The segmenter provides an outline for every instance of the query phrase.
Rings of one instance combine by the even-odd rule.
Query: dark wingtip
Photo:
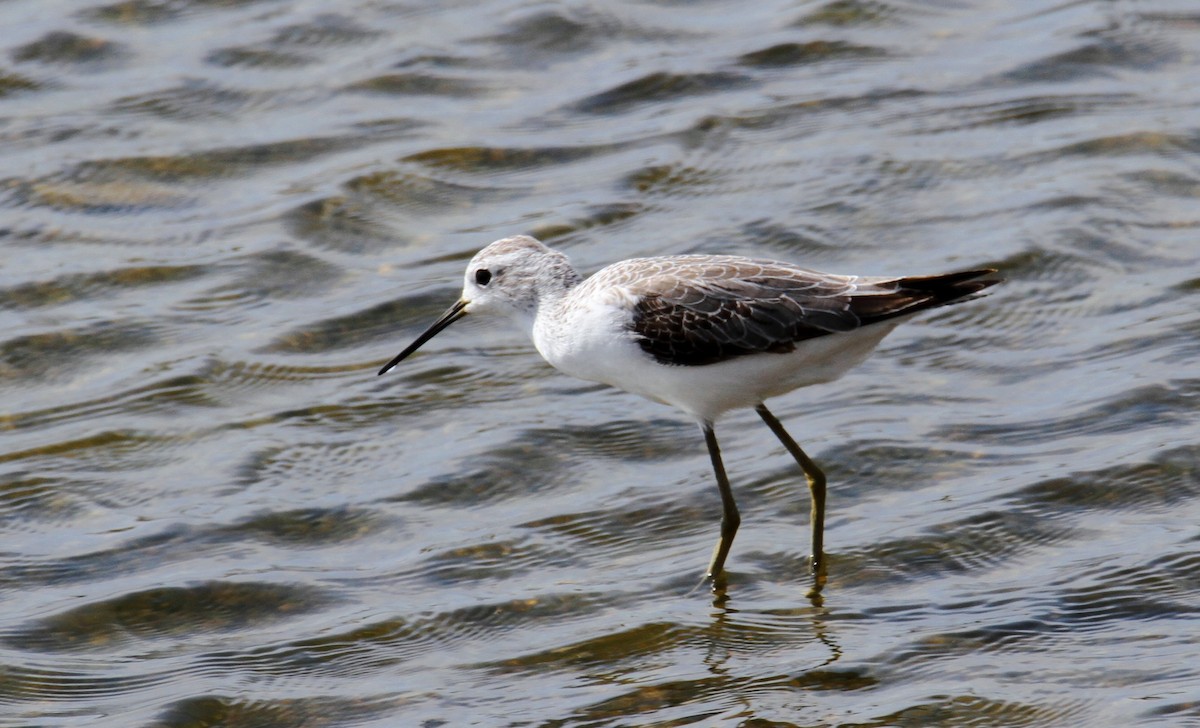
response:
[[[999,272],[991,267],[943,274],[904,277],[894,280],[895,293],[879,296],[862,296],[854,298],[852,304],[853,309],[866,324],[881,321],[927,309],[971,300],[986,289],[1003,281],[1002,277],[994,277]]]
[[[972,270],[936,275],[903,277],[897,281],[899,288],[925,293],[933,297],[935,303],[952,301],[975,294],[999,283],[1003,282],[1004,278],[996,276],[999,270],[992,268],[981,268]]]
[[[992,276],[998,273],[998,269],[988,268],[978,269],[942,274],[902,277],[897,282],[901,287],[917,290],[935,291],[971,282],[983,284],[987,286],[1000,282],[1003,278],[993,278],[981,280],[986,276]]]

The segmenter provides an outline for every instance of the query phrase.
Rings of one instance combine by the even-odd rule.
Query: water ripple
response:
[[[575,112],[607,115],[618,114],[641,105],[663,102],[675,98],[711,94],[749,84],[749,79],[738,74],[723,72],[696,74],[677,74],[665,72],[658,72],[649,74],[585,98],[575,103],[572,108]]]
[[[179,700],[164,711],[152,725],[156,728],[187,728],[200,725],[304,726],[311,728],[346,725],[380,718],[403,707],[403,700],[392,698],[345,698],[329,695],[315,695],[311,697],[269,700],[256,700],[230,695],[206,695]]]
[[[875,1],[557,4],[243,0],[77,0],[65,15],[17,0],[1,4],[0,354],[1,722],[25,725],[347,725],[1174,725],[1196,719],[1197,487],[1200,318],[1195,311],[1200,139],[1191,51],[1200,42],[1200,15],[1179,1],[971,4]],[[468,319],[385,378],[374,372],[457,297],[464,263],[488,239],[531,232],[566,250],[585,272],[621,258],[679,252],[744,253],[834,271],[883,274],[995,266],[1007,280],[988,297],[916,317],[841,381],[779,398],[777,407],[829,475],[828,583],[813,595],[807,561],[808,492],[795,465],[750,412],[733,413],[718,426],[743,518],[725,591],[695,588],[719,524],[720,501],[695,424],[661,407],[553,372],[519,332]]]
[[[134,640],[149,641],[208,632],[226,632],[282,619],[320,607],[329,601],[326,596],[309,587],[261,583],[212,582],[189,587],[163,587],[125,594],[114,599],[97,602],[41,619],[26,627],[8,632],[0,638],[7,646],[17,649],[43,651],[106,651],[121,650]]]
[[[163,675],[122,675],[113,673],[125,672],[123,666],[115,665],[110,659],[90,670],[6,665],[0,693],[0,704],[16,705],[23,702],[46,701],[89,701],[141,691],[162,683],[170,678]]]

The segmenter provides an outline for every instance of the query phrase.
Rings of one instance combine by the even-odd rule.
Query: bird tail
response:
[[[1003,278],[986,276],[995,276],[997,269],[986,268],[974,270],[924,276],[913,276],[901,278],[896,281],[900,290],[906,289],[925,293],[930,296],[929,305],[934,306],[944,303],[954,302],[976,294],[1003,281]]]
[[[984,290],[1004,280],[993,276],[997,271],[993,269],[978,269],[945,274],[905,277],[879,283],[886,291],[871,295],[854,296],[850,302],[851,309],[864,324],[873,323],[911,314],[927,309],[969,300]]]

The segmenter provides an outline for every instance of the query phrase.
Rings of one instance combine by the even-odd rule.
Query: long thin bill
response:
[[[465,309],[467,302],[460,299],[441,316],[423,333],[412,343],[393,359],[380,369],[378,375],[384,374],[414,352],[430,339],[455,321],[466,315]]]

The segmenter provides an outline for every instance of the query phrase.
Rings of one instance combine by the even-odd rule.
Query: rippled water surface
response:
[[[60,726],[1200,725],[1200,265],[1200,8],[1191,0],[1028,2],[400,2],[385,0],[5,0],[0,18],[0,725]],[[529,232],[564,250],[585,273],[625,256],[733,251],[849,274],[925,273],[988,265],[1008,278],[988,298],[926,314],[895,331],[869,361],[840,381],[773,400],[774,410],[829,474],[829,581],[820,597],[808,597],[808,494],[792,461],[752,411],[732,413],[718,428],[743,517],[724,599],[695,588],[717,534],[720,502],[699,431],[671,409],[555,373],[517,330],[464,320],[384,378],[374,372],[456,298],[465,261],[491,239]]]

